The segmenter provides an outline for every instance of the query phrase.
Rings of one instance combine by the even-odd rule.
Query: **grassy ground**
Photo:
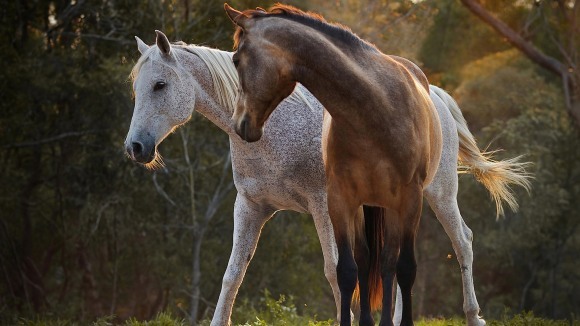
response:
[[[320,326],[330,326],[335,325],[334,320],[319,320],[314,316],[305,316],[299,315],[292,301],[283,296],[276,300],[266,292],[265,297],[260,307],[255,307],[242,302],[235,308],[234,315],[236,319],[233,324],[239,326],[293,326],[297,325]],[[45,318],[40,317],[35,319],[20,318],[16,317],[6,323],[0,319],[2,325],[34,326],[75,326],[79,325],[104,326],[184,326],[189,325],[186,320],[175,317],[168,313],[160,313],[153,320],[143,321],[132,319],[121,322],[115,320],[114,316],[104,317],[92,322],[80,322],[63,319]],[[488,326],[565,326],[569,325],[580,326],[580,320],[550,320],[537,317],[530,312],[516,315],[505,316],[498,320],[486,320]],[[422,319],[415,321],[415,326],[460,326],[465,325],[465,320],[461,318],[452,318],[450,319]],[[200,326],[210,326],[210,320],[201,321]]]
[[[173,317],[169,314],[165,313],[161,313],[154,319],[146,321],[140,321],[133,319],[118,323],[113,321],[114,317],[105,317],[92,322],[87,323],[56,319],[20,319],[16,321],[15,325],[22,326],[74,326],[78,325],[105,326],[182,326],[190,325],[185,320]],[[527,313],[504,318],[500,320],[487,320],[487,325],[494,326],[538,326],[542,325],[551,326],[557,326],[580,325],[580,321],[576,321],[572,322],[563,320],[558,321],[545,319],[533,316],[531,313]],[[272,319],[270,317],[256,316],[254,320],[234,324],[240,326],[292,326],[297,325],[320,326],[326,326],[335,325],[333,320],[319,321],[311,318],[300,316],[294,316],[290,318]],[[465,325],[465,319],[454,318],[452,319],[420,319],[415,322],[415,326],[461,326]],[[201,321],[201,326],[209,326],[209,320]]]
[[[36,320],[21,319],[15,324],[21,326],[73,326],[80,325],[103,326],[119,325],[126,326],[185,326],[189,324],[184,320],[162,313],[152,320],[146,321],[129,320],[121,323],[114,323],[110,317],[99,319],[89,324],[64,320],[44,320],[40,319]],[[535,317],[531,314],[523,314],[500,320],[487,320],[487,324],[491,326],[538,326],[542,325],[555,326],[580,325],[578,321],[571,323],[568,321],[557,321],[544,319]],[[274,321],[257,318],[253,321],[235,325],[242,326],[292,326],[297,325],[320,326],[334,325],[334,321],[320,321],[304,319],[299,321],[295,319],[291,320],[280,320]],[[415,322],[415,326],[461,326],[465,325],[465,320],[457,318],[455,319],[422,319]],[[209,325],[209,321],[204,321],[201,325]]]

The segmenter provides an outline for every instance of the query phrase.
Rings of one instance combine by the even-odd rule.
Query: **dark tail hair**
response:
[[[376,311],[382,307],[382,302],[383,292],[381,272],[381,253],[384,243],[385,211],[383,207],[363,206],[365,232],[364,232],[369,250],[369,294],[371,311]],[[358,284],[353,295],[353,307],[359,308],[360,294]]]

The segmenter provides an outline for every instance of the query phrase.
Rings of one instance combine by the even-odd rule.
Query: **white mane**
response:
[[[239,86],[240,88],[238,75],[232,60],[232,53],[202,46],[192,45],[187,45],[184,43],[171,44],[172,47],[181,49],[197,56],[206,64],[210,73],[219,103],[231,113],[234,111],[236,104]],[[159,62],[166,65],[162,60],[154,60],[151,54],[159,52],[152,50],[157,46],[151,46],[139,59],[131,71],[130,78],[135,81],[142,66],[148,59],[152,59],[152,62]],[[311,104],[307,99],[302,91],[301,87],[296,87],[295,91],[286,99],[295,104],[306,104],[309,108],[313,110]]]

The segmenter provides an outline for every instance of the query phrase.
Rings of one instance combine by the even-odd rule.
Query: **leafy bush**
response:
[[[294,302],[293,296],[280,295],[278,299],[273,298],[270,294],[268,290],[264,290],[264,295],[260,300],[258,308],[246,300],[243,301],[234,308],[233,319],[234,325],[253,326],[287,326],[298,325],[321,326],[329,326],[333,325],[333,320],[318,321],[316,315],[312,316],[309,315],[307,309],[304,314],[299,314]],[[209,320],[207,324],[203,323],[201,325],[209,325]]]

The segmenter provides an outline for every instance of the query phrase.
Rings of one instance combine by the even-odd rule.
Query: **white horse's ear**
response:
[[[143,54],[149,49],[149,46],[142,41],[139,37],[135,36],[135,38],[137,42],[137,46],[140,53]]]
[[[249,17],[247,16],[241,12],[233,8],[226,3],[224,3],[224,8],[228,16],[233,23],[243,29],[246,21]]]
[[[156,43],[158,47],[163,54],[168,55],[170,54],[171,48],[170,43],[166,35],[162,32],[158,30],[155,30],[155,31],[157,35],[156,39]]]

